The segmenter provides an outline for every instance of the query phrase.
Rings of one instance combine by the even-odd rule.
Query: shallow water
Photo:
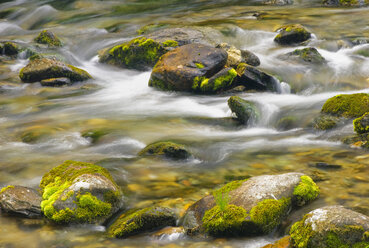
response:
[[[22,84],[17,75],[26,62],[21,56],[12,60],[0,58],[0,186],[15,184],[37,187],[42,175],[55,166],[68,159],[92,162],[106,167],[125,190],[130,207],[142,207],[158,204],[173,207],[180,216],[186,207],[208,193],[215,187],[238,178],[295,171],[309,174],[316,180],[322,191],[320,199],[295,214],[295,219],[311,209],[328,204],[340,204],[369,215],[369,153],[365,150],[352,148],[339,142],[341,136],[353,134],[352,123],[328,133],[313,130],[309,125],[327,99],[341,93],[369,92],[369,58],[356,53],[369,45],[349,46],[348,39],[369,36],[369,8],[352,8],[344,9],[320,7],[318,1],[296,1],[292,6],[267,6],[258,1],[206,1],[202,0],[182,1],[175,0],[119,1],[48,1],[18,0],[0,3],[0,40],[13,40],[26,45],[43,29],[48,28],[60,36],[66,45],[59,50],[69,62],[86,70],[95,78],[94,82],[63,88],[43,88],[37,84]],[[260,68],[275,75],[283,82],[282,94],[260,93],[243,93],[239,96],[255,101],[262,110],[261,120],[252,127],[244,127],[227,118],[232,116],[226,102],[230,95],[212,96],[197,96],[180,93],[161,92],[146,86],[151,72],[139,72],[111,67],[97,63],[97,51],[137,36],[136,30],[150,24],[168,27],[180,24],[200,27],[216,42],[226,42],[253,52],[261,59]],[[38,221],[0,216],[0,247],[162,247],[260,247],[278,238],[280,234],[276,233],[266,237],[237,239],[195,240],[176,234],[153,237],[146,235],[125,240],[108,239],[104,235],[104,227],[86,226],[58,227]],[[329,63],[319,67],[280,60],[279,56],[295,49],[295,47],[280,47],[273,43],[275,27],[288,23],[302,23],[315,35],[308,45],[316,47]],[[147,144],[160,140],[179,141],[189,146],[195,158],[182,162],[175,162],[158,159],[137,157],[137,152]],[[292,115],[298,119],[296,128],[286,131],[276,129],[279,119]],[[95,144],[80,135],[87,130],[103,130],[108,133]],[[341,165],[342,169],[325,171],[311,166],[318,162]],[[36,133],[41,138],[30,144],[22,142],[21,135],[30,132]],[[261,18],[253,17],[257,12]]]

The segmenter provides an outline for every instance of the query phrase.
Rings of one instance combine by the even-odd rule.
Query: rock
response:
[[[70,79],[65,77],[61,77],[59,78],[53,78],[41,80],[41,82],[40,82],[42,86],[46,86],[57,87],[66,85],[70,85],[71,83]]]
[[[260,115],[258,110],[254,103],[251,102],[243,99],[237,96],[233,96],[228,99],[228,105],[230,108],[232,112],[236,114],[238,120],[243,124],[252,124],[258,120]]]
[[[179,47],[180,46],[181,46],[194,43],[209,44],[204,35],[201,31],[195,29],[187,28],[166,28],[168,29],[159,30],[148,34],[147,37],[150,39],[156,40],[157,41],[163,43],[169,40],[173,40],[177,42]]]
[[[279,33],[274,39],[275,42],[281,45],[286,45],[297,44],[301,43],[310,39],[311,35],[302,25],[298,24],[294,24],[292,25],[286,25],[279,28],[277,30]]]
[[[305,215],[301,221],[297,222],[291,227],[290,234],[294,247],[303,248],[313,247],[318,248],[340,247],[365,248],[369,246],[369,217],[345,208],[341,206],[329,206],[314,210]]]
[[[339,119],[338,117],[324,114],[322,114],[313,120],[313,126],[315,129],[324,130],[332,129],[336,127],[338,125]]]
[[[0,208],[1,210],[10,214],[15,214],[20,215],[31,218],[40,217],[42,216],[41,208],[40,206],[42,198],[39,193],[35,190],[31,188],[19,186],[7,186],[0,191]]]
[[[351,118],[357,118],[362,116],[369,111],[369,94],[363,93],[358,93],[356,94],[346,94],[338,95],[327,100],[323,106],[321,112],[324,113],[329,114],[340,117]]]
[[[311,167],[315,167],[319,169],[327,170],[336,169],[342,169],[342,166],[341,165],[333,164],[329,164],[322,162],[316,162],[318,163],[310,164],[308,165]]]
[[[21,48],[16,44],[12,42],[5,42],[2,47],[2,54],[9,56],[13,56],[18,55],[19,51],[20,53]]]
[[[147,146],[142,150],[139,153],[140,156],[144,155],[148,155],[163,156],[167,158],[174,159],[186,159],[190,157],[191,156],[190,152],[188,152],[185,146],[176,143],[170,142],[157,142]]]
[[[58,61],[50,59],[44,58],[40,58],[42,59],[37,59],[31,60],[27,66],[22,69],[19,74],[20,79],[24,82],[30,83],[37,82],[47,79],[64,77],[69,79],[72,82],[80,81],[84,81],[92,78],[87,72],[83,70],[68,64]]]
[[[245,86],[246,90],[264,91],[279,92],[280,92],[280,84],[278,80],[274,77],[252,66],[248,65],[244,63],[242,63],[238,65],[237,70],[239,77],[236,84]]]
[[[217,86],[211,89],[206,86],[210,78],[223,69],[227,61],[227,54],[223,49],[215,48],[206,45],[198,44],[189,44],[177,48],[163,55],[153,69],[149,83],[149,86],[164,90],[187,91],[206,93],[216,93],[214,91],[224,90],[220,88]],[[234,72],[228,71],[229,72],[234,75]]]
[[[123,207],[122,195],[121,190],[112,178],[110,174],[106,169],[96,165],[88,163],[72,161],[69,160],[54,168],[49,172],[44,175],[40,183],[40,187],[43,193],[42,198],[41,208],[45,216],[56,223],[62,224],[77,223],[103,223],[115,213]]]
[[[109,130],[105,129],[96,129],[94,130],[87,130],[82,132],[81,135],[83,137],[89,139],[93,143],[97,143],[101,137],[102,137],[109,133]]]
[[[280,119],[279,119],[276,125],[277,129],[280,130],[289,130],[297,127],[298,119],[297,117],[293,116],[286,116]]]
[[[319,189],[309,176],[299,173],[286,173],[288,174],[259,176],[244,180],[231,182],[219,189],[214,191],[212,195],[208,195],[189,207],[183,219],[183,225],[187,233],[192,235],[200,232],[204,232],[214,236],[254,235],[265,234],[269,233],[281,224],[292,208],[296,208],[306,204],[318,197],[319,193]]]
[[[369,2],[365,0],[322,0],[323,4],[329,6],[343,6],[347,7],[356,6],[364,6],[369,4]]]
[[[284,56],[283,57],[289,58],[296,59],[301,62],[304,62],[316,64],[322,64],[326,63],[326,61],[322,55],[318,52],[316,48],[308,47],[310,48],[298,49],[297,49],[292,52],[288,53]]]
[[[263,2],[264,4],[271,5],[275,5],[280,6],[293,4],[294,1],[292,0],[267,0]]]
[[[273,244],[270,244],[263,247],[261,248],[293,248],[290,236],[287,236],[277,241]]]
[[[125,68],[134,69],[142,71],[150,70],[157,62],[161,56],[173,48],[178,46],[178,42],[171,40],[167,40],[163,42],[158,41],[148,38],[142,37],[134,39],[129,42],[119,45],[105,51],[100,52],[100,62],[122,67]]]
[[[195,82],[192,89],[200,91],[203,93],[208,94],[212,94],[219,93],[228,89],[233,85],[236,80],[237,76],[237,73],[235,69],[231,68],[228,67],[223,69],[208,79],[199,80],[197,86]]]
[[[176,217],[174,213],[168,208],[156,207],[151,207],[140,210],[135,210],[129,211],[120,216],[109,228],[108,232],[111,237],[122,238],[126,238],[130,236],[160,229],[167,226],[176,226]]]
[[[353,121],[354,127],[354,131],[359,134],[368,133],[369,131],[369,113],[365,113],[364,115],[358,118]]]
[[[62,46],[62,44],[59,38],[52,32],[48,30],[42,30],[39,35],[35,38],[35,42],[39,43],[40,44],[45,44],[49,46],[50,47],[58,47]]]
[[[240,50],[235,47],[230,45],[226,43],[221,43],[215,47],[223,49],[228,53],[228,57],[226,65],[228,67],[232,67],[237,68],[237,66],[241,63],[245,63],[249,65],[255,66],[259,66],[260,65],[260,61],[258,57],[254,54],[251,52],[247,50]]]

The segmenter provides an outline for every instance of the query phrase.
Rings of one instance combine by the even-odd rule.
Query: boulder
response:
[[[311,38],[311,33],[306,30],[302,25],[298,24],[294,24],[292,25],[285,25],[278,28],[277,30],[279,33],[274,39],[275,42],[281,45],[287,45],[298,44],[303,42],[306,41]]]
[[[45,58],[39,59],[34,59],[29,62],[29,64],[20,71],[19,76],[22,81],[28,83],[39,82],[46,79],[57,78],[68,78],[72,82],[80,81],[84,81],[92,78],[87,72],[83,70],[68,64],[63,63],[63,62],[51,59]]]
[[[252,66],[248,65],[244,63],[240,63],[237,68],[237,72],[239,76],[237,80],[237,85],[240,85],[245,86],[245,90],[248,91],[261,91],[280,92],[280,82],[274,77]]]
[[[353,121],[354,127],[355,132],[359,134],[368,133],[369,131],[369,113],[365,113],[364,115],[358,118]]]
[[[254,103],[251,102],[243,99],[237,96],[233,96],[228,99],[228,105],[232,112],[236,114],[237,118],[238,121],[243,124],[252,124],[258,120],[260,115],[258,110]]]
[[[298,49],[297,49],[292,52],[285,54],[285,55],[281,57],[284,58],[296,60],[299,62],[303,62],[315,64],[322,64],[326,63],[326,61],[318,51],[316,48],[308,47],[310,48]]]
[[[59,38],[52,32],[48,30],[42,30],[39,35],[35,38],[35,42],[39,43],[40,44],[45,44],[49,46],[50,47],[58,47],[62,46],[62,44]]]
[[[227,61],[227,53],[223,49],[215,48],[201,44],[189,44],[177,48],[163,55],[153,69],[149,83],[149,86],[163,90],[188,91],[206,93],[216,93],[213,91],[220,91],[224,89],[217,84],[223,85],[223,80],[219,80],[215,87],[208,87],[209,79],[223,69]],[[226,71],[230,72],[230,76],[234,78],[234,71]],[[233,84],[228,82],[226,85]]]
[[[340,120],[341,119],[335,116],[325,114],[321,114],[313,120],[313,126],[315,129],[324,130],[332,129],[336,127],[337,127],[338,124]]]
[[[31,188],[19,186],[7,186],[0,191],[0,209],[5,212],[11,214],[21,215],[30,218],[41,217],[42,215],[40,204],[41,204],[42,198],[38,191]]]
[[[68,160],[54,168],[44,175],[40,183],[40,187],[43,193],[42,198],[41,208],[45,216],[49,219],[59,224],[80,223],[95,223],[102,224],[115,213],[122,208],[123,204],[122,197],[122,193],[120,189],[113,179],[108,171],[102,167],[93,164]]]
[[[7,56],[16,56],[20,52],[21,48],[16,44],[12,42],[5,42],[1,47],[1,54],[3,54]]]
[[[226,43],[221,43],[215,47],[223,49],[228,53],[228,57],[226,65],[228,67],[232,67],[237,68],[237,66],[241,63],[245,63],[252,66],[258,66],[260,65],[260,61],[258,57],[254,54],[251,52],[247,50],[240,50],[235,47],[230,45]]]
[[[161,207],[151,207],[139,210],[132,210],[127,212],[123,214],[110,226],[108,230],[109,236],[119,238],[126,238],[130,236],[160,229],[167,226],[176,226],[176,215],[170,209]]]
[[[163,156],[167,158],[174,159],[186,159],[190,157],[191,156],[190,152],[187,151],[186,147],[180,144],[175,143],[171,142],[157,142],[147,146],[142,150],[139,153],[139,155],[146,155]]]
[[[179,47],[180,46],[181,46],[194,43],[209,44],[209,43],[202,32],[198,30],[190,28],[166,28],[168,29],[164,29],[160,30],[147,34],[147,38],[155,40],[159,42],[164,43],[169,40],[173,40],[177,42]]]
[[[187,211],[183,220],[183,224],[188,234],[196,234],[199,232],[204,232],[213,236],[257,235],[269,233],[278,227],[292,209],[302,206],[317,198],[319,194],[319,189],[309,176],[299,173],[286,173],[288,174],[259,176],[244,180],[236,181],[229,183],[193,204]]]
[[[369,111],[369,94],[363,93],[359,93],[355,94],[346,94],[338,95],[334,97],[328,99],[323,106],[321,112],[323,113],[332,115],[340,117],[351,118],[357,118],[362,116]]]
[[[316,248],[328,248],[332,247],[353,248],[365,248],[369,247],[369,217],[345,208],[341,206],[329,206],[314,210],[305,215],[302,220],[295,223],[291,228],[290,233],[292,242],[294,246],[292,247],[305,248],[313,247]]]

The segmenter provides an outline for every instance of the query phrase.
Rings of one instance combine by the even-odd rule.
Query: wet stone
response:
[[[62,78],[53,78],[42,80],[40,82],[42,86],[58,87],[66,85],[70,85],[71,84],[71,80],[70,79],[65,77],[60,77]]]

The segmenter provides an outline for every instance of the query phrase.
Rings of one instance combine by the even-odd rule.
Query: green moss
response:
[[[75,73],[73,74],[68,74],[64,76],[70,78],[71,81],[82,81],[87,79],[91,79],[92,77],[89,73],[84,70],[71,65],[66,65]]]
[[[324,63],[325,61],[324,57],[318,52],[316,48],[314,48],[308,47],[310,48],[298,49],[295,50],[290,54],[295,55],[302,59],[303,61],[311,63]]]
[[[254,207],[250,211],[250,215],[252,223],[253,222],[261,229],[263,233],[268,233],[270,232],[279,225],[280,225],[283,219],[287,214],[291,206],[291,198],[283,198],[279,200],[271,199],[267,199],[260,202]]]
[[[46,44],[52,47],[58,47],[62,46],[62,44],[59,38],[52,33],[52,32],[47,30],[43,30],[35,39],[35,42],[42,44]]]
[[[297,222],[293,225],[292,226],[290,230],[290,235],[294,246],[292,247],[301,248],[307,248],[309,243],[310,239],[313,235],[314,234],[312,229],[311,224],[309,224],[305,225],[305,221],[310,216],[306,214],[302,220]]]
[[[5,187],[4,187],[0,190],[0,194],[5,192],[6,190],[14,188],[14,186],[13,185],[9,185]]]
[[[205,66],[201,63],[195,63],[196,67],[199,69],[203,69],[204,67]]]
[[[174,40],[165,40],[167,41],[163,42],[163,46],[166,47],[176,47],[178,46],[178,42]]]
[[[237,66],[236,71],[238,74],[238,75],[242,75],[246,69],[248,65],[245,63],[241,63]]]
[[[313,127],[316,129],[324,130],[328,130],[336,127],[339,120],[340,119],[335,116],[328,115],[324,114],[322,114],[313,120]]]
[[[259,113],[256,107],[253,103],[243,99],[237,96],[233,96],[228,99],[228,105],[233,113],[235,113],[239,122],[243,124],[247,124],[251,121],[256,121],[259,117]]]
[[[339,4],[345,6],[350,6],[357,5],[359,4],[358,0],[339,0]]]
[[[294,190],[293,194],[296,198],[296,202],[297,206],[302,206],[311,201],[317,198],[320,192],[319,188],[312,179],[308,176],[301,176],[301,181],[298,186],[295,187]]]
[[[2,49],[5,55],[9,56],[13,56],[17,55],[20,51],[21,50],[19,46],[12,42],[5,42],[3,46],[3,49]]]
[[[348,118],[357,118],[363,115],[369,111],[369,94],[363,93],[359,93],[355,94],[338,95],[327,100],[322,108],[322,112],[325,113]]]
[[[232,68],[227,73],[227,74],[221,76],[215,79],[213,85],[207,84],[206,86],[201,85],[200,88],[202,91],[207,92],[216,92],[219,90],[225,89],[231,86],[234,80],[237,76],[237,74],[236,70]],[[210,85],[211,89],[209,89],[209,85]]]
[[[213,195],[217,195],[221,193],[222,194],[227,194],[232,191],[240,187],[243,183],[244,182],[248,180],[249,179],[245,179],[243,180],[239,180],[233,181],[225,185],[219,189],[213,191]]]
[[[354,129],[354,131],[358,133],[359,134],[368,133],[369,131],[369,112],[367,113],[366,113],[362,116],[358,118],[353,121]]]
[[[243,231],[243,226],[248,216],[247,211],[241,207],[236,206],[231,204],[232,205],[227,205],[225,209],[222,211],[218,205],[209,210],[205,212],[203,219],[202,218],[204,230],[211,235],[216,236],[233,236],[241,234]]]
[[[140,151],[138,155],[163,155],[169,158],[176,159],[185,159],[189,157],[190,157],[190,153],[186,150],[185,146],[176,143],[165,141],[163,142],[158,142],[151,144],[147,146],[141,151]]]

